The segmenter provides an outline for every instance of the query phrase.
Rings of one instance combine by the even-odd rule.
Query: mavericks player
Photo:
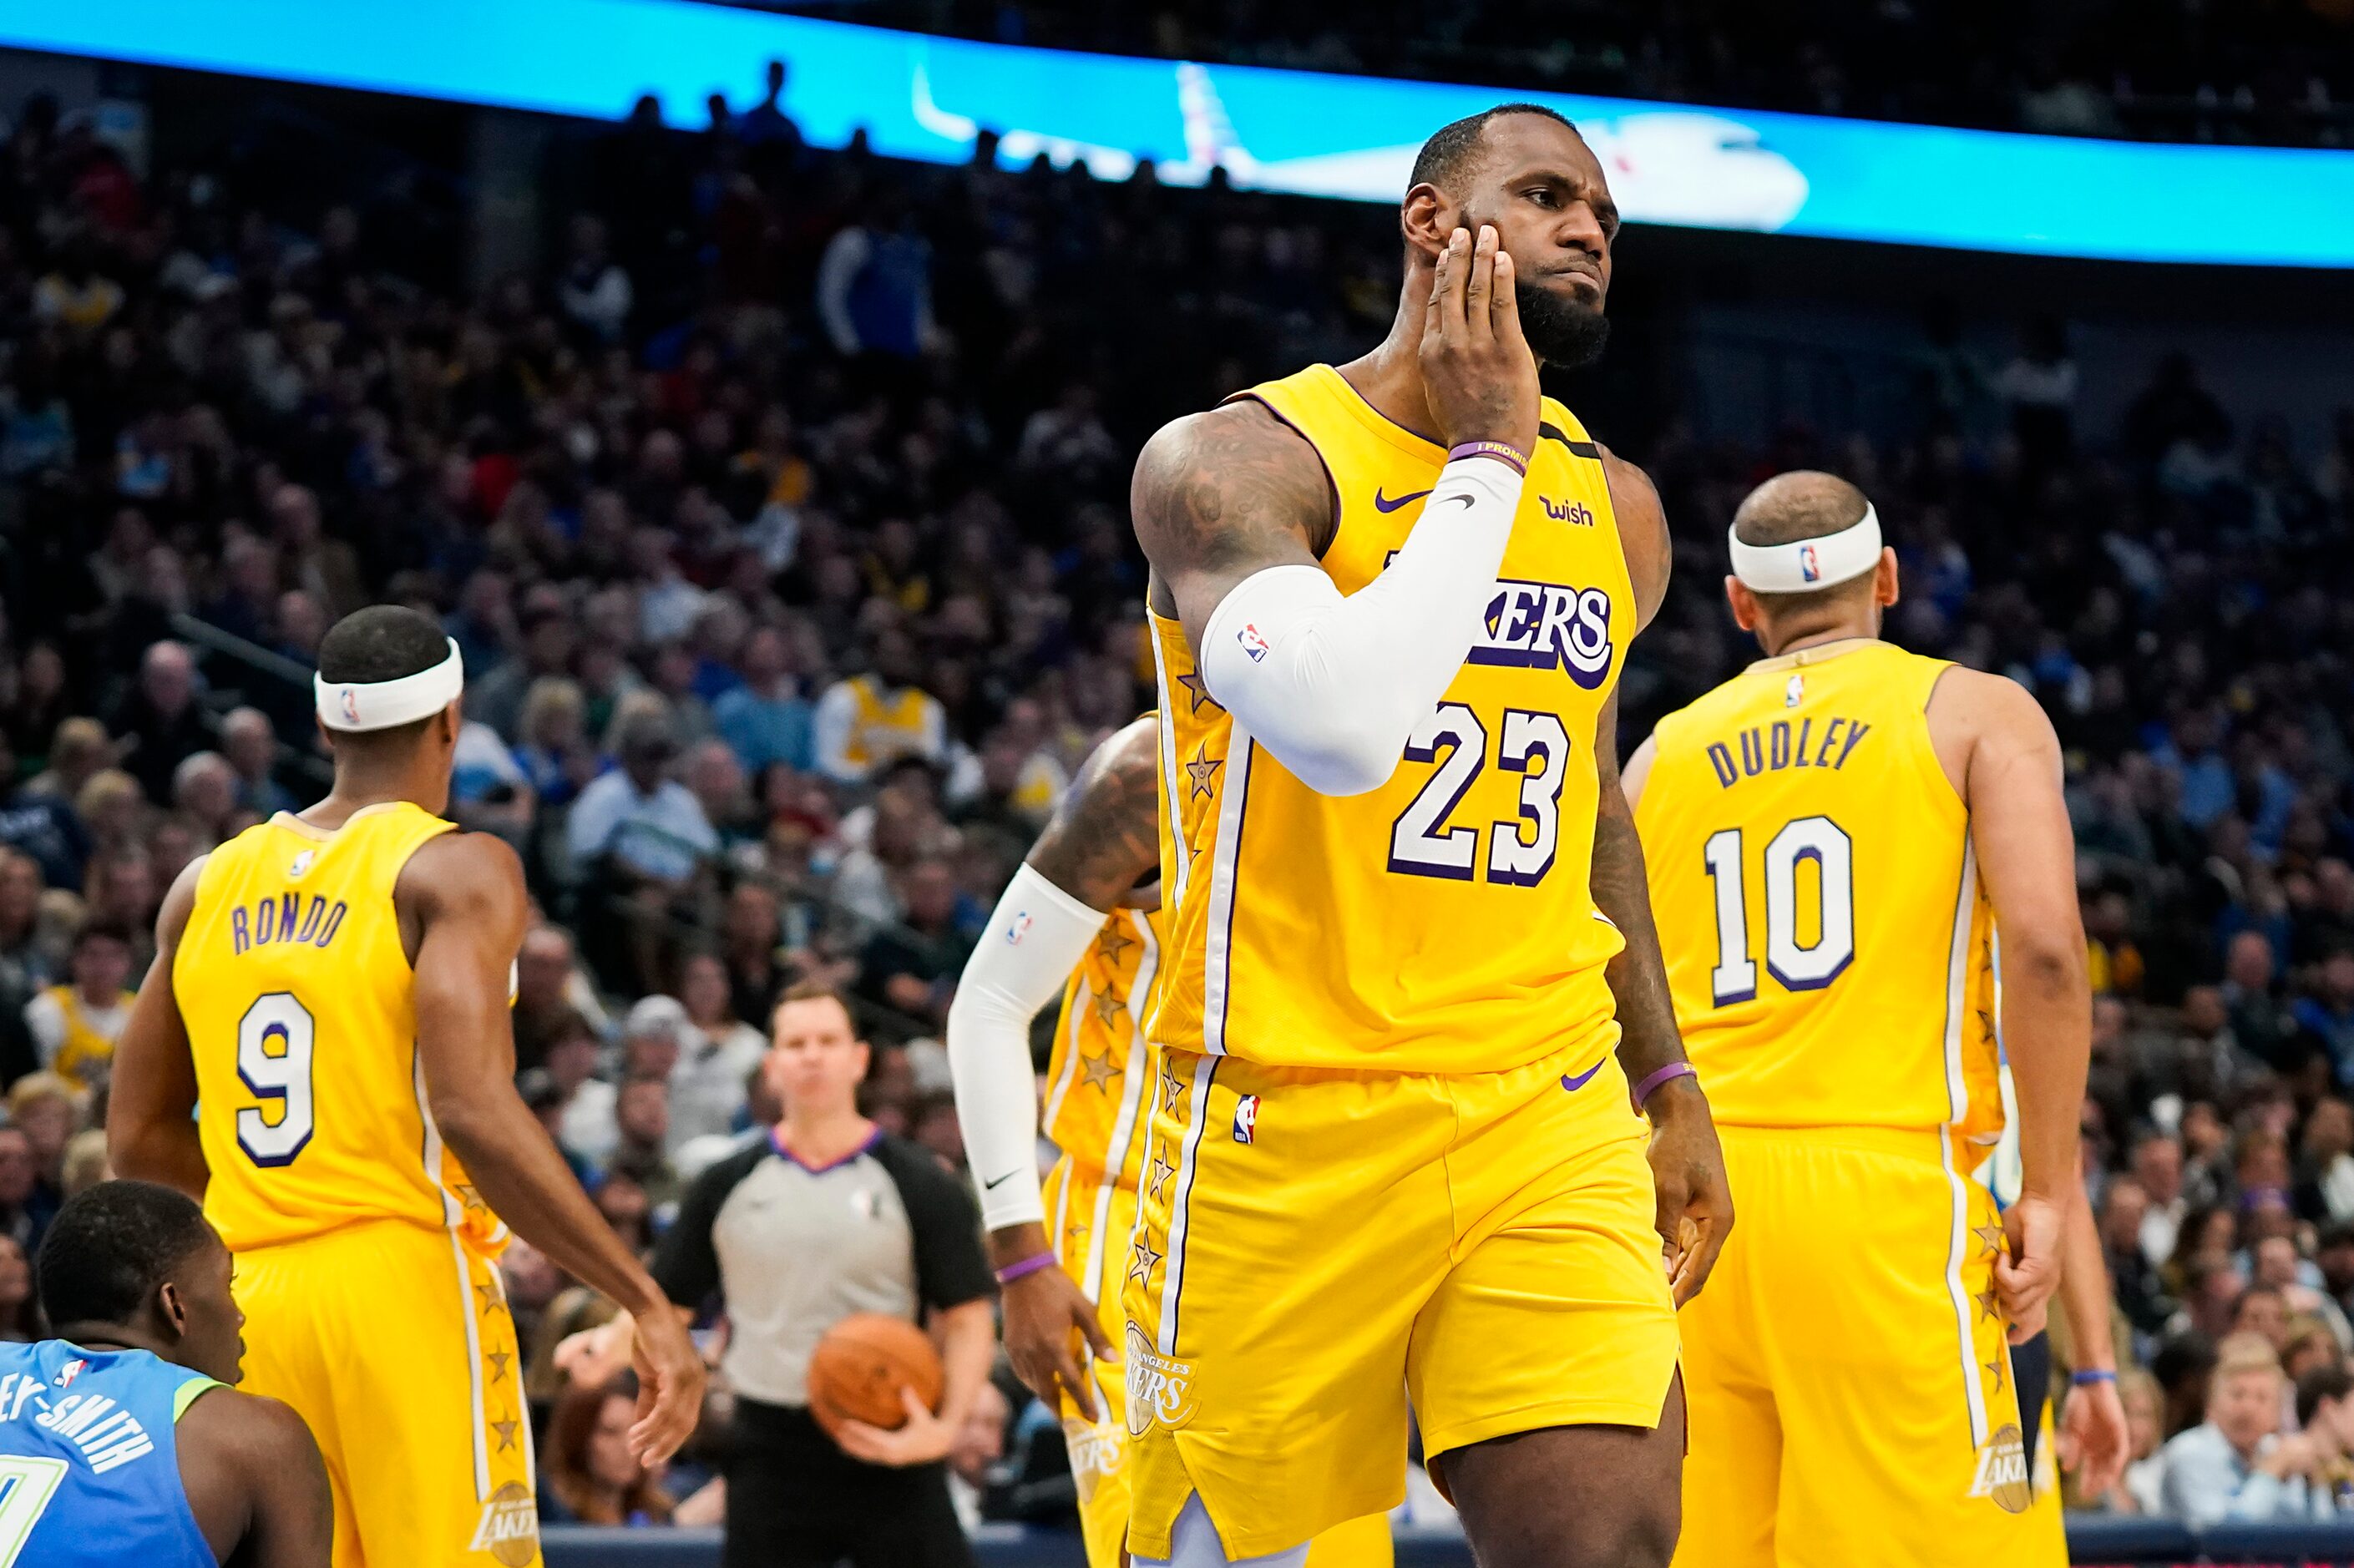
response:
[[[167,1187],[129,1181],[102,1183],[67,1202],[46,1234],[36,1268],[42,1307],[55,1337],[34,1344],[0,1346],[0,1563],[37,1568],[211,1568],[232,1560],[253,1568],[327,1568],[333,1529],[331,1493],[318,1448],[300,1418],[281,1403],[235,1391],[242,1351],[229,1255],[191,1199]]]
[[[1119,1277],[1134,1225],[1155,1067],[1141,1029],[1165,935],[1159,902],[1158,717],[1147,715],[1097,747],[1011,884],[960,980],[947,1028],[969,1158],[981,1182],[984,1218],[1003,1291],[1004,1342],[1017,1372],[1063,1415],[1090,1568],[1120,1568],[1129,1506],[1119,1353]],[[1386,1568],[1393,1556],[1387,1520],[1378,1514],[1340,1524],[1315,1542],[1311,1568]],[[1036,1172],[1037,1110],[1028,1031],[1033,1016],[1059,991],[1063,999],[1047,1073],[1045,1132],[1061,1152],[1042,1190]]]
[[[238,1261],[238,1299],[251,1324],[249,1385],[292,1404],[320,1441],[335,1494],[337,1568],[534,1563],[538,1555],[529,1428],[514,1327],[495,1261],[509,1222],[555,1263],[630,1308],[662,1306],[661,1292],[589,1202],[514,1087],[508,985],[528,912],[519,863],[504,843],[444,821],[463,679],[457,649],[426,616],[389,605],[358,611],[333,627],[318,652],[317,715],[335,758],[332,792],[301,814],[280,813],[192,863],[172,886],[158,918],[157,950],[120,1046],[108,1133],[115,1168],[196,1193]],[[637,1316],[642,1416],[630,1436],[641,1457],[666,1457],[690,1431],[699,1412],[704,1368],[677,1317],[661,1309]]]
[[[1346,366],[1316,366],[1162,429],[1139,458],[1131,509],[1152,573],[1149,607],[1160,666],[1166,940],[1148,1032],[1161,1054],[1137,1238],[1124,1259],[1132,1554],[1149,1562],[1294,1561],[1318,1531],[1398,1502],[1409,1393],[1434,1468],[1488,1566],[1664,1563],[1675,1538],[1683,1430],[1673,1298],[1697,1288],[1730,1218],[1715,1138],[1669,1010],[1632,821],[1617,784],[1616,683],[1627,646],[1664,595],[1670,540],[1655,492],[1538,388],[1538,361],[1574,366],[1599,350],[1617,214],[1595,154],[1557,113],[1520,104],[1457,122],[1426,143],[1401,207],[1402,294],[1388,339]]]
[[[1877,639],[1883,608],[1897,600],[1896,562],[1862,493],[1827,473],[1797,472],[1772,479],[1743,502],[1732,533],[1732,611],[1768,657],[1660,725],[1627,767],[1678,1015],[1694,1063],[1706,1076],[1744,1216],[1710,1290],[1683,1318],[1691,1434],[1682,1562],[1702,1568],[1805,1563],[2065,1563],[2057,1508],[2034,1510],[2007,1343],[2040,1330],[2060,1266],[2064,1213],[2076,1198],[2079,1109],[2089,1049],[2089,1000],[2058,744],[2041,708],[2012,681],[1905,652]],[[2021,1190],[2006,1214],[1971,1177],[2005,1128],[1997,1075],[1997,927],[2001,1030],[2017,1090]]]

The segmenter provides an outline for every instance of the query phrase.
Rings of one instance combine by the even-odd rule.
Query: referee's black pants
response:
[[[729,1447],[723,1568],[832,1568],[846,1561],[856,1568],[972,1568],[976,1561],[951,1504],[944,1464],[898,1468],[871,1465],[849,1457],[825,1436],[805,1407],[764,1404],[737,1397]]]

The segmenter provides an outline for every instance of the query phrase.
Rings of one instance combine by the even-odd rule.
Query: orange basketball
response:
[[[811,1414],[829,1436],[837,1436],[843,1421],[854,1420],[882,1429],[897,1429],[908,1419],[899,1391],[910,1386],[928,1408],[938,1410],[945,1388],[940,1357],[928,1335],[915,1324],[891,1316],[867,1313],[844,1318],[826,1332],[811,1358],[806,1381]]]

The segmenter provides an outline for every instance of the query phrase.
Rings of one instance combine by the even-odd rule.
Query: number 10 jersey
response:
[[[394,887],[411,853],[452,825],[406,801],[365,806],[332,833],[283,812],[214,850],[204,864],[171,973],[197,1078],[199,1131],[210,1173],[205,1211],[234,1252],[298,1241],[354,1222],[390,1218],[458,1231],[477,1251],[493,1251],[505,1235],[433,1127],[417,1055],[411,969],[394,905]]]
[[[1315,793],[1229,716],[1204,687],[1179,624],[1152,616],[1162,721],[1163,889],[1169,936],[1150,1034],[1157,1045],[1287,1067],[1434,1074],[1501,1073],[1575,1047],[1581,1065],[1599,1061],[1618,1040],[1604,966],[1623,944],[1594,903],[1588,883],[1598,786],[1592,741],[1636,624],[1636,607],[1599,450],[1568,410],[1549,397],[1503,562],[1464,662],[1382,787],[1348,799]],[[1338,525],[1320,563],[1344,596],[1370,585],[1416,528],[1450,525],[1422,509],[1446,460],[1445,450],[1379,415],[1336,370],[1320,365],[1246,392],[1310,443],[1330,478]]]

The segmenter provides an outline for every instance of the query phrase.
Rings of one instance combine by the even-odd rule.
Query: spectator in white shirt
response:
[[[767,1043],[758,1031],[733,1016],[729,979],[725,963],[714,954],[697,953],[684,960],[679,990],[687,1020],[680,1033],[678,1060],[670,1075],[671,1145],[673,1150],[701,1136],[731,1134],[747,1103],[746,1077],[766,1054]]]
[[[2167,1443],[2161,1497],[2165,1513],[2201,1528],[2222,1522],[2290,1520],[2330,1516],[2335,1506],[2329,1489],[2312,1486],[2312,1477],[2335,1452],[2335,1425],[2342,1421],[2342,1392],[2327,1417],[2333,1424],[2331,1436],[2282,1433],[2284,1379],[2274,1347],[2256,1333],[2235,1333],[2222,1340],[2210,1385],[2206,1421]]]
[[[594,216],[578,215],[572,219],[570,237],[571,259],[558,283],[558,298],[567,316],[607,344],[618,343],[625,330],[633,302],[633,288],[629,274],[608,256],[605,225]]]
[[[601,860],[635,879],[679,887],[693,878],[701,863],[718,850],[718,838],[694,793],[664,773],[676,750],[667,716],[648,711],[625,721],[619,740],[620,768],[594,780],[582,791],[567,821],[567,846],[574,863],[585,871]]]
[[[2163,1266],[2172,1256],[2188,1204],[2182,1191],[2182,1148],[2179,1139],[2172,1133],[2153,1129],[2144,1132],[2133,1144],[2131,1169],[2149,1201],[2139,1238],[2144,1254],[2153,1266]]]
[[[666,995],[645,996],[628,1012],[622,1028],[620,1081],[670,1078],[681,1059],[683,1036],[689,1026],[683,1005]],[[582,1081],[565,1113],[561,1140],[565,1145],[600,1167],[611,1160],[621,1139],[617,1118],[618,1083],[603,1077]]]
[[[877,768],[898,757],[914,756],[937,765],[945,759],[947,749],[946,712],[938,701],[917,685],[919,665],[916,646],[905,632],[888,628],[875,637],[872,672],[838,682],[821,697],[814,719],[818,767],[830,778],[846,783],[863,782]]]

